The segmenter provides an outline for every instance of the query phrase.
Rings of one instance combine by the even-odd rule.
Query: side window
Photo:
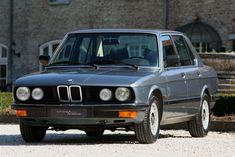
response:
[[[191,57],[194,57],[190,55],[189,48],[186,44],[186,43],[183,36],[177,35],[173,35],[172,37],[176,48],[178,52],[180,59],[181,66],[186,66],[195,64],[194,63],[193,59],[195,59]]]
[[[185,38],[184,39],[185,43],[187,47],[189,54],[193,62],[194,65],[195,63],[195,57],[191,49],[190,48],[190,47]]]
[[[176,67],[180,65],[179,61],[179,57],[176,52],[174,48],[173,43],[170,37],[171,36],[165,35],[163,36],[161,36],[162,47],[163,51],[164,65],[164,67]]]

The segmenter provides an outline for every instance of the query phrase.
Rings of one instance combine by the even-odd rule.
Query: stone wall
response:
[[[69,31],[73,31],[78,29],[95,28],[163,28],[163,0],[71,0],[70,5],[62,5],[52,6],[48,4],[48,0],[14,0],[14,37],[16,45],[16,53],[21,53],[20,57],[14,56],[13,60],[14,62],[13,67],[14,79],[20,76],[33,72],[38,71],[39,67],[38,59],[39,53],[39,46],[48,41],[60,39]],[[223,41],[223,45],[230,49],[231,47],[231,41],[228,41],[228,34],[232,32],[232,20],[235,16],[235,0],[169,0],[169,29],[174,29],[187,23],[192,22],[193,16],[198,15],[202,21],[211,25],[218,31]],[[8,46],[9,34],[8,25],[9,27],[9,0],[0,0],[0,42]]]
[[[0,3],[0,43],[4,44],[4,45],[8,46],[9,42],[8,44],[9,40],[8,42],[9,37],[8,39],[9,33],[9,28],[8,30],[9,26],[9,0],[1,0]]]
[[[206,54],[200,54],[200,56],[202,59],[204,64],[212,67],[216,70],[218,75],[219,81],[219,86],[218,86],[220,94],[221,93],[231,93],[235,94],[235,53],[210,53]]]
[[[203,60],[204,64],[211,66],[217,71],[219,72],[222,71],[227,71],[228,73],[231,72],[235,72],[235,53],[202,53],[204,54],[200,54],[200,56]]]
[[[62,39],[67,32],[79,29],[96,28],[158,28],[162,27],[162,1],[150,0],[88,0],[71,0],[70,5],[62,5],[54,6],[48,5],[48,0],[15,0],[15,10],[14,14],[15,18],[14,29],[14,37],[16,44],[16,51],[21,53],[21,57],[14,57],[14,70],[15,68],[14,78],[18,77],[31,72],[38,71],[39,67],[38,59],[39,53],[39,46],[45,42],[58,39]]]

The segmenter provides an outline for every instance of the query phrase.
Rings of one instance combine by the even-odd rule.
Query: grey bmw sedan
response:
[[[40,56],[39,61],[44,66],[44,70],[40,72],[24,76],[16,80],[14,84],[14,97],[15,101],[11,108],[16,109],[16,114],[19,118],[22,138],[27,142],[37,142],[42,141],[48,129],[57,130],[77,129],[85,131],[88,136],[102,136],[105,130],[110,130],[114,131],[118,128],[123,128],[129,131],[135,131],[136,139],[141,143],[153,143],[158,139],[159,135],[160,126],[170,124],[184,122],[188,122],[188,130],[193,137],[203,137],[207,135],[210,127],[210,110],[214,105],[217,89],[217,76],[213,68],[204,65],[198,55],[188,38],[180,32],[164,30],[109,29],[93,29],[91,30],[81,30],[73,32],[67,34],[56,50],[51,58],[48,56]]]

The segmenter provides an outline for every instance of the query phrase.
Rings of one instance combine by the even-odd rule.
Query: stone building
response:
[[[39,54],[46,54],[51,55],[60,41],[67,32],[79,29],[96,28],[151,28],[155,29],[160,28],[176,29],[185,32],[190,38],[198,51],[205,51],[209,52],[214,51],[235,51],[235,0],[142,0],[1,0],[0,3],[0,87],[2,90],[6,83],[12,83],[16,78],[26,74],[40,70],[38,59]],[[11,17],[13,20],[13,27],[11,28]],[[10,61],[7,58],[13,54]],[[11,39],[11,30],[13,35]],[[13,15],[11,15],[11,7]]]

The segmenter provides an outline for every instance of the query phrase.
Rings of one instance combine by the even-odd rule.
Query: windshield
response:
[[[69,35],[63,44],[53,57],[49,65],[95,65],[106,65],[108,64],[117,65],[125,64],[123,65],[146,66],[158,66],[158,56],[157,39],[155,35],[151,34],[146,34],[124,33],[109,33],[97,34],[91,33],[93,34],[73,34]]]

